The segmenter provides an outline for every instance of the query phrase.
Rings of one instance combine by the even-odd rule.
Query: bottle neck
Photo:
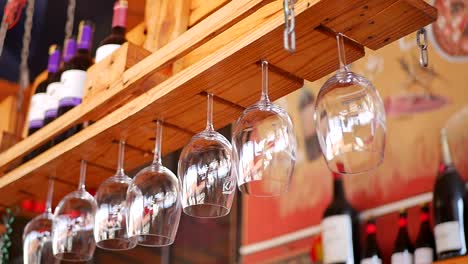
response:
[[[343,180],[340,174],[333,173],[333,193],[334,199],[346,199],[345,194]]]
[[[126,32],[126,28],[121,26],[114,26],[111,31],[111,34],[114,35],[125,36]]]
[[[49,55],[48,66],[48,73],[52,74],[58,72],[60,64],[60,52],[59,50],[55,50]]]
[[[400,232],[402,230],[406,231],[407,229],[407,220],[406,216],[400,216],[398,220],[398,224]]]
[[[93,26],[88,24],[82,24],[80,28],[80,30],[78,40],[78,50],[87,50],[89,51],[91,49],[93,33]]]
[[[127,26],[127,16],[128,4],[124,1],[118,1],[114,6],[113,15],[112,26],[113,28],[117,27],[126,28]]]

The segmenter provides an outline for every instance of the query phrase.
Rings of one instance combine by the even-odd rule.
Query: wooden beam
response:
[[[190,16],[188,26],[191,27],[193,26],[202,20],[206,17],[220,8],[224,5],[228,3],[230,0],[212,0],[208,1],[204,0],[193,0],[191,1],[190,10]]]
[[[190,0],[147,0],[145,10],[145,19],[147,35],[144,44],[144,48],[150,51],[154,51],[160,48],[176,38],[187,30],[189,17],[190,5]]]

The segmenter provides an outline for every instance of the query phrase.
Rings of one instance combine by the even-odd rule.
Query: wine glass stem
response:
[[[80,172],[80,176],[78,190],[85,190],[85,184],[86,172],[86,168],[87,164],[85,160],[81,160]]]
[[[116,175],[123,176],[121,175],[125,175],[124,168],[124,162],[125,148],[125,144],[126,144],[124,140],[120,140],[119,143],[118,161],[117,170]]]
[[[156,131],[155,144],[154,153],[153,164],[160,164],[162,163],[161,158],[161,153],[162,135],[162,123],[159,119],[156,123]]]
[[[268,63],[267,61],[262,59],[261,63],[262,71],[262,91],[261,100],[264,101],[269,101],[268,92],[268,84],[269,80],[268,79]]]
[[[213,124],[213,95],[212,93],[208,93],[207,96],[207,119],[206,130],[211,131],[215,130],[214,129]]]
[[[46,204],[46,213],[52,213],[52,200],[53,196],[54,182],[53,178],[49,178],[48,185],[48,190]]]
[[[344,38],[342,33],[338,33],[336,36],[338,49],[339,67],[340,67],[339,71],[344,72],[348,71],[348,70],[346,62],[346,58],[344,42]]]

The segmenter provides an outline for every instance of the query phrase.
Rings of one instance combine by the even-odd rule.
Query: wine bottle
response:
[[[64,70],[61,76],[61,81],[63,86],[61,91],[59,94],[59,99],[58,116],[62,115],[81,103],[84,92],[84,87],[87,74],[87,70],[93,63],[93,59],[90,54],[90,51],[92,43],[92,39],[94,27],[91,21],[82,21],[79,28],[78,43],[78,50],[76,54],[68,63],[64,65]],[[82,126],[81,124],[69,129],[58,136],[55,140],[58,143],[75,134],[81,130]]]
[[[341,174],[333,173],[333,199],[325,211],[322,222],[322,231],[324,255],[324,263],[345,263],[349,264],[354,263],[359,263],[360,257],[359,242],[359,225],[357,213],[347,200],[344,190],[342,177]]]
[[[52,45],[49,49],[49,53],[48,66],[47,70],[48,72],[47,78],[38,85],[34,94],[31,99],[31,103],[29,113],[29,126],[28,135],[32,134],[44,126],[45,113],[46,107],[47,97],[46,93],[48,85],[53,82],[57,79],[57,73],[59,69],[60,61],[60,49],[56,45]]]
[[[382,264],[382,256],[377,242],[376,233],[377,229],[376,226],[375,219],[371,219],[367,221],[365,228],[366,238],[365,243],[363,249],[361,264]]]
[[[442,128],[441,136],[442,162],[440,166],[439,173],[435,181],[433,201],[434,227],[434,232],[437,255],[438,259],[445,259],[451,257],[463,255],[467,253],[465,235],[464,214],[465,204],[464,200],[465,192],[464,184],[452,161],[446,130]]]
[[[29,123],[28,135],[33,134],[45,125],[45,116],[47,101],[47,88],[49,84],[53,82],[57,79],[60,62],[60,50],[57,45],[52,45],[49,49],[49,55],[47,73],[48,74],[46,79],[40,83],[38,85],[34,94],[31,99],[31,103],[28,117]],[[35,149],[29,153],[23,158],[23,162],[30,160],[46,150],[47,148],[47,143]]]
[[[63,72],[63,67],[54,75],[54,79],[50,81],[52,82],[47,86],[47,101],[46,106],[44,123],[46,125],[53,121],[57,117],[58,113],[59,99],[60,99],[59,94],[63,88],[62,89],[62,84],[60,80]],[[66,65],[75,54],[77,48],[75,39],[71,38],[65,41],[63,56],[63,65]]]
[[[420,227],[415,245],[414,260],[415,264],[432,264],[435,259],[435,245],[434,238],[430,224],[429,217],[429,204],[424,204],[420,210]]]
[[[301,93],[299,101],[299,108],[303,134],[304,136],[305,150],[307,158],[310,161],[314,160],[320,157],[322,152],[321,151],[315,128],[314,122],[312,122],[315,109],[314,108],[314,95],[308,90],[305,87],[301,89]]]
[[[407,225],[407,214],[406,210],[402,210],[399,215],[398,224],[399,227],[397,236],[391,258],[391,264],[413,264],[413,247],[408,234]]]
[[[100,47],[96,51],[96,63],[100,62],[103,59],[118,49],[121,45],[127,41],[125,36],[127,23],[127,13],[128,5],[127,0],[117,0],[114,5],[113,15],[112,26],[111,34],[107,37],[100,43]]]

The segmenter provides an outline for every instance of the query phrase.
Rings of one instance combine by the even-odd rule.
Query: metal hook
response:
[[[428,52],[427,47],[428,49],[427,30],[426,32],[425,28],[422,28],[418,30],[416,36],[417,46],[419,47],[420,51],[420,65],[423,67],[428,67]]]
[[[296,51],[296,44],[295,23],[295,14],[294,7],[295,1],[293,0],[283,0],[283,5],[285,21],[285,25],[283,37],[285,50],[292,53]]]

